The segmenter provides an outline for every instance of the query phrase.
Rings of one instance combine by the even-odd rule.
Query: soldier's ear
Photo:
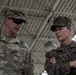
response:
[[[5,21],[5,23],[8,24],[9,20],[6,16]]]
[[[5,17],[5,24],[7,21],[7,17]]]

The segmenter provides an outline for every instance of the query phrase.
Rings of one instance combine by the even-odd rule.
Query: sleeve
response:
[[[68,52],[66,54],[62,54],[64,55],[60,57],[59,61],[55,64],[56,68],[56,70],[60,72],[60,74],[64,74],[65,75],[70,73],[70,68],[71,68],[69,64],[70,61],[72,61],[76,60],[76,48],[75,47],[73,48],[69,48]]]
[[[45,59],[45,62],[44,67],[46,71],[48,74],[49,75],[55,75],[55,65],[53,65],[53,64],[49,62],[49,59],[53,57],[54,56],[55,58],[55,50],[53,50],[48,52],[45,54],[46,61]]]
[[[31,51],[30,53],[29,48],[27,44],[24,44],[25,47],[27,51],[26,50],[27,54],[26,52],[26,58],[24,66],[24,75],[34,75],[33,71],[34,65],[33,64],[34,62],[32,58],[31,57]]]
[[[69,73],[69,63],[67,62],[68,63],[61,62],[55,63],[57,64],[52,64],[51,62],[50,66],[48,62],[46,62],[45,65],[45,70],[47,71],[48,75],[65,75]]]
[[[50,69],[52,72],[55,72],[55,74],[53,73],[54,75],[66,75],[70,73],[70,66],[69,63],[70,61],[76,60],[76,50],[75,47],[68,50],[68,52],[65,53],[66,54],[60,55],[60,56],[58,54],[59,58],[57,58],[57,63],[56,64],[51,64],[51,66],[50,65],[46,65],[46,64],[48,64],[47,62],[45,65],[46,65],[46,70],[48,71],[47,73],[49,73],[50,72]],[[54,70],[54,71],[51,70]],[[48,61],[47,61],[48,62]]]
[[[55,65],[54,65],[47,60],[46,61],[44,67],[46,71],[48,74],[49,75],[54,75],[55,71],[54,73],[55,69]]]
[[[69,74],[70,67],[68,62],[59,62],[53,65],[55,65],[55,73],[58,75],[65,75]]]
[[[56,52],[54,51],[50,53],[52,55],[53,54],[54,57],[57,59],[57,63],[55,64],[50,63],[48,58],[46,58],[45,66],[44,66],[46,71],[46,70],[49,75],[65,75],[69,73],[69,68],[70,68],[69,63],[65,61],[65,57],[64,56],[60,56],[60,58],[59,59],[56,57],[56,54],[54,54]],[[54,53],[53,53],[54,52]]]

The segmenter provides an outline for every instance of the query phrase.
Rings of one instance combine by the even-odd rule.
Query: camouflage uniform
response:
[[[12,38],[13,37],[8,37],[4,36],[4,33],[3,35],[1,31],[0,34],[0,75],[33,75],[33,65],[31,61],[31,60],[30,56],[31,57],[29,50],[28,52],[28,45],[27,44],[22,42],[23,41],[20,41],[18,37]],[[10,10],[10,12],[5,16],[8,17],[6,16],[10,17],[14,17],[23,19],[23,21],[25,21],[23,17],[24,16],[20,14],[22,13]],[[1,27],[0,29],[2,29]]]
[[[71,61],[76,60],[76,42],[72,41],[71,44],[64,46],[62,46],[58,48],[56,50],[48,51],[50,52],[46,53],[46,57],[45,70],[47,71],[48,75],[76,75],[76,68],[73,68],[69,66],[69,61]],[[55,57],[57,61],[56,64],[53,64],[49,62],[49,58],[47,58],[47,54],[50,54],[50,57],[54,57],[53,56]]]
[[[27,44],[23,43],[23,45],[17,37],[10,40],[9,42],[7,41],[5,36],[4,36],[0,38],[0,75],[34,75],[32,73],[32,63],[28,61],[29,57],[28,47]],[[30,73],[31,70],[31,74]],[[25,71],[25,74],[24,73]]]

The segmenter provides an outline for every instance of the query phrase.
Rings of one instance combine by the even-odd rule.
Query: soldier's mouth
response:
[[[15,28],[15,29],[19,31],[19,28]]]

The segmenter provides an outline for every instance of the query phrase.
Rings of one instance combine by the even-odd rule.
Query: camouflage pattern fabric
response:
[[[0,75],[33,75],[33,64],[32,64],[30,60],[29,62],[30,56],[30,54],[28,50],[28,47],[26,43],[21,44],[19,39],[17,38],[12,39],[11,41],[7,42],[6,37],[1,37],[0,40]]]
[[[46,72],[47,70],[48,75],[76,75],[76,68],[73,68],[69,66],[69,61],[71,61],[76,60],[76,42],[72,41],[70,45],[64,46],[62,46],[58,48],[55,50],[50,51],[46,53],[46,55],[50,54],[50,57],[55,57],[57,61],[57,63],[55,64],[53,64],[49,62],[49,58],[46,57],[45,68]]]

